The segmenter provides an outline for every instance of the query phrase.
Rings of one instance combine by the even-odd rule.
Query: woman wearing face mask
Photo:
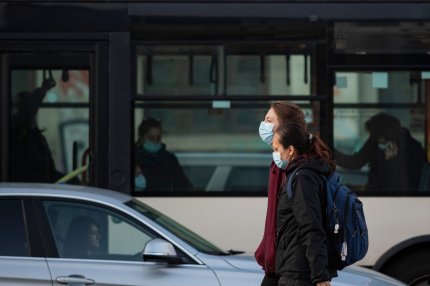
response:
[[[273,160],[281,170],[287,181],[290,175],[296,170],[298,171],[292,180],[293,197],[289,198],[285,187],[280,191],[277,212],[277,223],[276,272],[280,277],[278,286],[325,286],[330,285],[331,278],[337,276],[337,272],[328,266],[327,239],[323,221],[323,215],[325,207],[325,181],[322,176],[328,177],[336,168],[331,159],[331,153],[327,146],[317,137],[309,133],[301,124],[288,123],[276,129],[273,141]]]
[[[278,286],[278,279],[275,273],[275,252],[276,230],[276,211],[278,200],[278,194],[282,184],[284,183],[281,169],[272,161],[270,168],[268,190],[268,202],[266,215],[265,226],[263,237],[258,247],[255,252],[255,257],[257,261],[262,267],[265,272],[265,276],[261,284],[263,286]],[[297,105],[287,102],[274,102],[271,106],[260,125],[259,132],[261,139],[271,147],[274,132],[280,125],[284,125],[288,122],[294,122],[304,127],[306,125],[304,113]]]
[[[162,134],[162,129],[159,121],[153,118],[149,118],[143,120],[139,126],[138,133],[139,137],[136,146],[135,155],[136,153],[136,170],[135,185],[136,191],[143,191],[147,192],[154,191],[187,191],[192,190],[192,186],[174,154],[166,150],[166,146],[161,142]]]

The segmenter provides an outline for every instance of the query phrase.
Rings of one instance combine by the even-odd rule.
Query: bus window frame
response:
[[[31,34],[20,34],[12,39],[20,41],[11,45],[6,34],[6,39],[0,38],[1,81],[9,84],[1,86],[1,102],[2,124],[1,132],[2,138],[9,138],[10,114],[11,110],[10,101],[10,83],[12,70],[26,69],[30,70],[47,69],[85,69],[89,71],[90,83],[90,97],[88,103],[42,103],[41,108],[75,108],[88,107],[89,113],[89,125],[102,126],[106,124],[106,111],[96,104],[107,90],[102,83],[106,81],[107,73],[103,67],[106,60],[106,46],[99,41],[106,38],[101,34],[96,34],[92,40],[82,40],[82,36],[75,34],[64,36],[59,35]],[[107,149],[105,145],[96,143],[105,140],[107,128],[90,128],[89,136],[90,146],[97,146],[93,152],[93,157],[99,158],[97,164],[91,163],[91,185],[107,187],[106,176],[107,172],[103,170],[107,164],[104,160]],[[1,181],[8,181],[9,175],[8,169],[9,163],[9,145],[8,140],[0,140],[0,158],[1,164],[0,177]],[[73,44],[62,41],[58,38],[69,38]],[[46,42],[40,43],[42,37]],[[89,37],[85,35],[84,39]]]

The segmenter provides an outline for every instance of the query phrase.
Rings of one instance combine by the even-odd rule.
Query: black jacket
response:
[[[22,182],[37,182],[52,183],[59,179],[64,175],[56,170],[50,149],[46,139],[42,132],[35,123],[35,118],[41,103],[47,91],[39,87],[33,93],[29,93],[22,97],[17,111],[11,117],[11,159],[11,164],[10,175],[11,181]]]
[[[315,155],[304,156],[300,157],[291,162],[286,171],[287,180],[295,169],[300,168],[292,182],[293,195],[290,200],[287,193],[285,185],[280,193],[277,214],[277,238],[276,271],[278,275],[285,276],[289,278],[311,281],[313,283],[331,280],[332,277],[336,276],[336,272],[328,270],[328,261],[326,241],[327,239],[323,221],[323,212],[325,208],[325,184],[323,179],[320,174],[327,176],[331,173],[331,166]]]

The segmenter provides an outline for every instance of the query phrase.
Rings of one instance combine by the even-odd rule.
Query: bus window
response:
[[[134,115],[135,145],[134,155],[135,195],[172,193],[176,195],[193,193],[210,194],[220,193],[246,195],[263,195],[267,189],[268,171],[271,160],[271,148],[261,141],[258,135],[258,127],[269,107],[271,100],[290,100],[289,96],[294,97],[296,103],[304,107],[306,119],[309,123],[309,131],[318,134],[320,121],[319,98],[311,99],[316,93],[314,59],[315,47],[301,43],[270,45],[257,44],[251,45],[229,43],[217,45],[177,45],[173,46],[147,45],[138,47],[136,58],[136,97]],[[196,100],[189,102],[181,100],[184,96],[191,97],[195,96]],[[178,96],[178,100],[172,101],[171,96]],[[154,97],[161,97],[155,101]]]
[[[283,95],[288,94],[311,95],[310,80],[310,56],[306,55],[227,55],[227,95]]]
[[[264,194],[267,190],[268,175],[270,164],[272,160],[272,149],[261,140],[258,134],[258,126],[263,119],[269,107],[269,103],[249,102],[231,102],[231,107],[221,109],[213,107],[212,103],[195,101],[191,103],[169,102],[146,103],[136,102],[135,111],[135,163],[140,169],[146,180],[146,187],[135,193],[136,195],[157,194],[173,194],[177,195],[196,194],[228,194],[255,195]],[[310,105],[306,105],[305,109],[310,129],[316,134],[319,130],[318,121],[313,121],[314,112]],[[153,148],[153,143],[158,144],[158,149]]]
[[[268,50],[266,48],[253,48],[238,46],[153,46],[139,48],[137,56],[137,95],[179,96],[190,95],[194,96],[233,95],[260,96],[300,95],[311,96],[311,62],[312,58],[309,51],[300,46],[293,49],[282,45],[276,49]]]
[[[215,88],[216,74],[217,60],[215,51],[216,47],[192,46],[165,46],[159,47],[145,47],[138,50],[137,63],[137,94],[142,95],[214,95],[216,92]]]
[[[423,87],[424,82],[421,79],[423,73],[425,77],[427,73],[406,71],[371,71],[367,72],[336,72],[336,85],[333,99],[335,104],[340,103],[356,104],[369,103],[379,104],[384,103],[423,103],[425,94]]]
[[[425,151],[426,140],[425,135],[425,108],[424,104],[414,105],[423,102],[425,94],[425,87],[420,78],[421,73],[400,71],[392,72],[378,71],[374,72],[336,72],[336,85],[334,95],[334,153],[338,169],[342,175],[344,183],[351,185],[357,191],[373,192],[377,194],[419,192],[429,182],[421,182],[421,175],[426,166],[427,158]]]
[[[89,145],[89,131],[88,127],[89,113],[88,107],[89,99],[89,70],[20,70],[16,69],[11,71],[11,100],[12,106],[10,136],[10,180],[20,182],[47,182],[52,183],[56,182],[72,171],[80,166],[82,155]],[[78,176],[69,178],[68,183],[80,184],[82,179]]]

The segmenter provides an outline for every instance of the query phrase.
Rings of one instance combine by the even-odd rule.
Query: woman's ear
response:
[[[288,152],[290,160],[291,160],[295,158],[297,154],[296,153],[296,148],[295,150],[294,146],[291,145],[287,148],[289,149]]]

